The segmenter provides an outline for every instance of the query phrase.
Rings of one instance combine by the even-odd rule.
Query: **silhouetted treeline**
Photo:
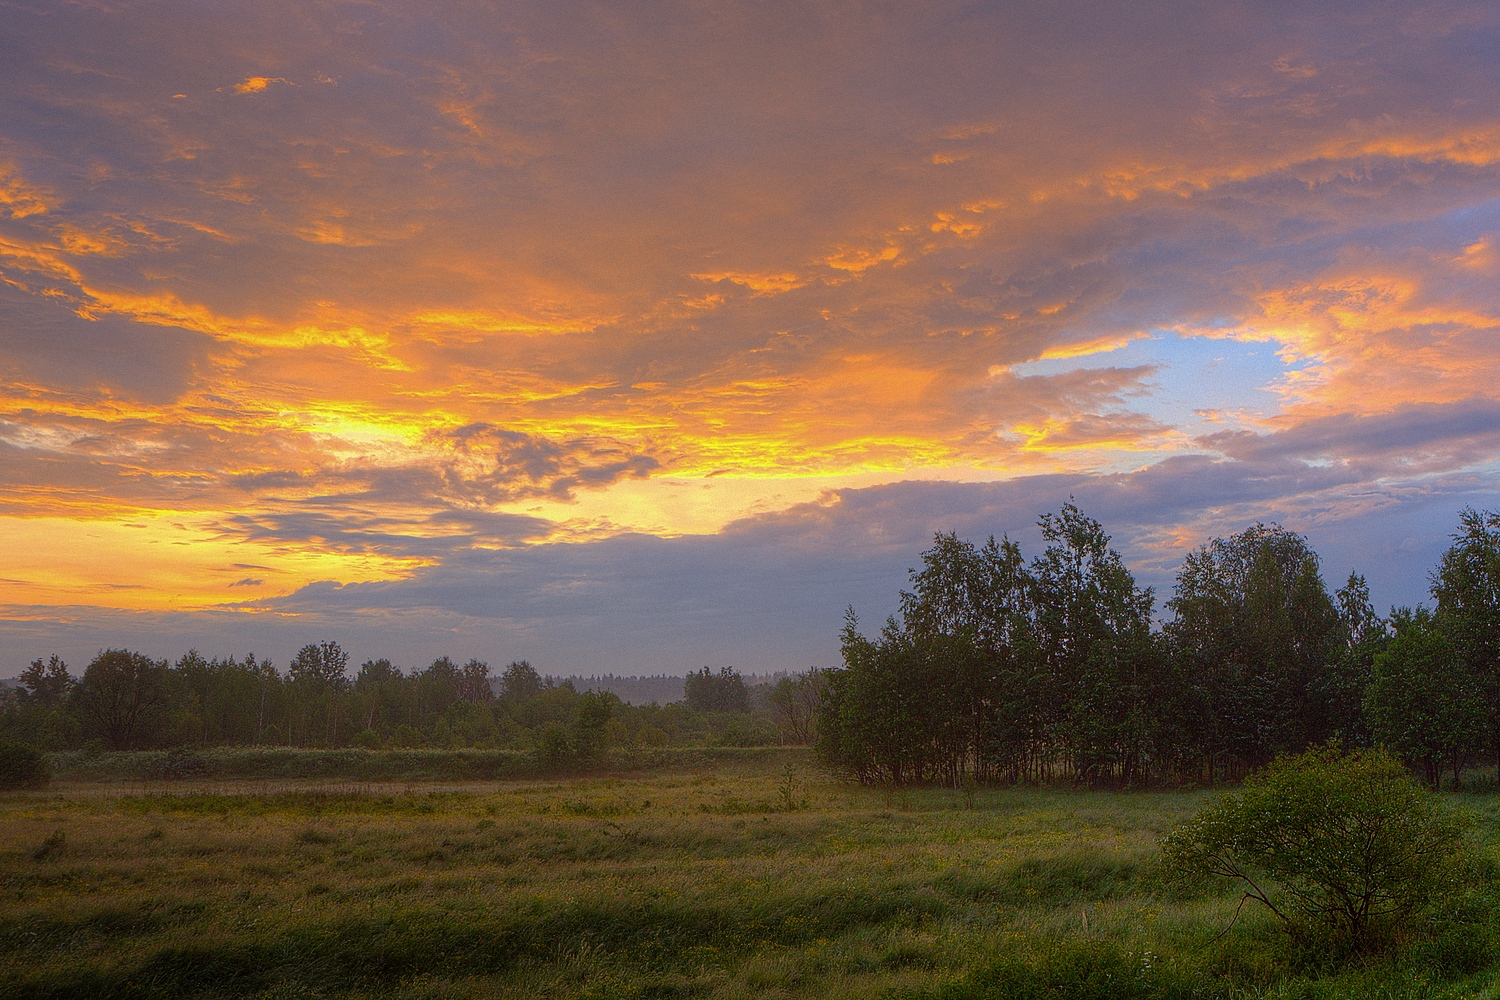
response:
[[[21,675],[19,688],[0,692],[0,739],[49,750],[95,747],[108,750],[249,745],[320,747],[471,747],[533,750],[549,758],[586,758],[611,745],[719,744],[748,746],[811,741],[807,698],[794,695],[809,683],[786,677],[776,685],[747,686],[735,670],[705,671],[715,689],[734,690],[730,698],[695,696],[670,704],[629,705],[607,691],[578,690],[573,682],[540,677],[527,661],[512,662],[494,679],[487,663],[473,658],[462,666],[443,656],[427,667],[403,672],[384,658],[366,661],[351,679],[347,655],[335,641],[303,647],[284,673],[254,656],[206,659],[194,649],[172,663],[123,649],[104,649],[76,679],[57,656],[33,662]]]
[[[1047,548],[1028,563],[1008,538],[977,547],[950,534],[937,536],[901,597],[901,609],[874,639],[862,635],[852,608],[843,635],[843,668],[825,672],[818,744],[825,761],[862,781],[879,783],[1070,780],[1127,786],[1159,781],[1213,781],[1236,778],[1277,756],[1335,739],[1347,745],[1383,744],[1405,755],[1435,785],[1443,773],[1500,757],[1500,516],[1469,509],[1431,581],[1436,610],[1396,609],[1387,620],[1373,610],[1363,578],[1354,573],[1334,594],[1327,591],[1316,555],[1300,534],[1260,523],[1231,538],[1214,539],[1184,559],[1162,625],[1155,622],[1153,591],[1138,586],[1099,524],[1071,504],[1039,521]]]

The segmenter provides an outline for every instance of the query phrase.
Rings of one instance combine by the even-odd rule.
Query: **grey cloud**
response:
[[[0,631],[0,662],[23,663],[53,647],[85,660],[100,643],[132,642],[157,655],[175,655],[188,646],[237,652],[249,647],[285,659],[305,641],[336,635],[360,657],[384,655],[415,664],[454,651],[498,661],[522,655],[555,672],[597,669],[682,672],[709,662],[772,669],[836,661],[839,619],[849,603],[872,625],[895,608],[897,592],[933,532],[952,530],[969,539],[1008,532],[1032,555],[1041,547],[1034,520],[1071,497],[1106,526],[1142,580],[1166,595],[1182,552],[1209,537],[1272,518],[1309,535],[1332,585],[1354,568],[1368,574],[1378,604],[1419,602],[1426,597],[1427,575],[1464,505],[1500,506],[1500,478],[1467,473],[1410,484],[1351,481],[1330,469],[1304,466],[1300,473],[1259,471],[1248,463],[1187,458],[1126,475],[1034,477],[992,484],[911,482],[840,492],[820,502],[737,522],[718,535],[668,539],[631,535],[584,543],[535,545],[492,552],[458,546],[406,579],[367,583],[316,583],[289,594],[190,615],[115,612],[102,609],[8,609]]]
[[[1285,430],[1268,433],[1244,431],[1221,432],[1200,438],[1201,445],[1242,461],[1268,462],[1292,458],[1307,460],[1334,460],[1381,468],[1389,473],[1450,470],[1473,462],[1489,460],[1500,452],[1500,400],[1477,398],[1446,404],[1410,404],[1373,417],[1342,414],[1302,419]]]

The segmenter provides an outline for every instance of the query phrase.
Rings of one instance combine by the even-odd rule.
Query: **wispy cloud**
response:
[[[821,516],[799,502],[914,480],[971,480],[977,492],[921,493],[970,498],[979,524],[997,480],[1062,491],[1075,483],[1166,483],[1203,503],[1158,526],[1141,557],[1160,561],[1196,532],[1241,517],[1344,517],[1367,509],[1419,511],[1487,484],[1500,452],[1490,409],[1500,371],[1500,15],[1491,4],[1446,0],[1414,10],[1356,3],[1353,13],[1161,3],[1070,8],[941,4],[872,16],[860,6],[643,3],[624,15],[588,4],[379,8],[268,5],[143,10],[32,4],[9,9],[0,58],[0,531],[28,542],[27,586],[0,583],[0,600],[145,609],[215,605],[251,590],[285,597],[318,580],[406,601],[445,568],[546,550],[581,575],[617,534],[624,554],[656,558],[646,536],[744,535],[747,517]],[[1210,379],[1182,344],[1225,343],[1227,359]]]

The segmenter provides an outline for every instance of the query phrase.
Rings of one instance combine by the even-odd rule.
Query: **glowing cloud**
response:
[[[585,5],[309,7],[276,1],[264,5],[145,9],[39,3],[8,12],[0,81],[0,541],[20,554],[0,594],[28,631],[0,632],[0,655],[29,660],[56,624],[192,611],[179,622],[402,622],[411,635],[454,635],[468,619],[505,617],[464,588],[509,595],[517,634],[561,635],[557,621],[604,621],[495,582],[523,568],[564,594],[600,588],[644,615],[803,613],[737,588],[737,566],[782,564],[787,593],[833,594],[875,565],[848,553],[864,538],[902,568],[930,529],[1012,522],[1075,491],[1110,499],[1144,564],[1161,572],[1204,531],[1274,516],[1308,529],[1379,514],[1425,545],[1447,532],[1448,506],[1495,497],[1500,448],[1489,410],[1500,373],[1500,11],[1488,4],[1440,0],[1421,15],[1372,4],[1336,23],[1317,10],[1106,4],[1084,19],[1038,5],[930,5],[877,18],[837,4],[793,4],[754,19],[721,4],[650,3],[623,13]],[[1378,598],[1420,600],[1404,551],[1368,549]],[[643,552],[674,569],[645,588],[661,603],[630,604],[631,558]],[[798,561],[808,538],[833,538],[828,571]]]

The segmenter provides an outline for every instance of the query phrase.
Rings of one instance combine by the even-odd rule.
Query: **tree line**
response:
[[[18,688],[0,692],[0,742],[20,743],[40,750],[120,750],[224,746],[365,747],[369,748],[462,747],[533,750],[550,759],[585,759],[612,745],[660,746],[675,743],[751,746],[811,741],[806,677],[783,678],[776,684],[748,685],[733,667],[689,675],[682,702],[633,706],[604,691],[578,691],[572,682],[542,677],[526,660],[512,662],[493,678],[488,663],[474,658],[461,665],[443,656],[426,667],[403,671],[384,658],[367,660],[350,676],[348,655],[336,641],[304,645],[284,672],[254,655],[206,658],[193,649],[172,663],[126,649],[103,649],[76,678],[59,656],[34,660],[20,675]]]
[[[851,607],[842,638],[843,667],[824,672],[817,716],[819,753],[828,764],[866,783],[1073,781],[1111,785],[1235,780],[1279,756],[1334,741],[1350,747],[1381,745],[1401,755],[1435,787],[1447,772],[1457,784],[1466,766],[1500,759],[1500,515],[1468,509],[1430,581],[1434,608],[1399,608],[1378,616],[1358,573],[1331,594],[1305,537],[1274,524],[1257,524],[1230,538],[1215,538],[1185,557],[1159,623],[1152,589],[1139,587],[1100,524],[1070,503],[1039,521],[1046,549],[1028,562],[1008,537],[978,545],[939,533],[878,636],[866,638]]]

